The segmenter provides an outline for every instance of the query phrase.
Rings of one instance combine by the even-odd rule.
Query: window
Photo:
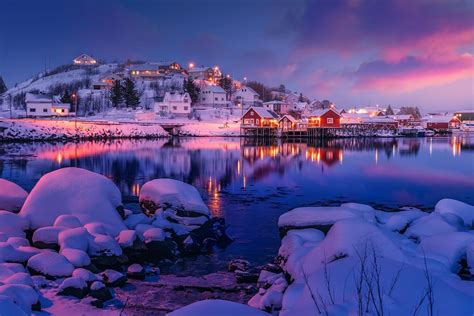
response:
[[[251,110],[250,115],[253,116],[254,114],[253,110],[252,112]]]
[[[218,97],[215,97],[215,101],[218,101]]]
[[[63,109],[60,111],[63,113],[66,111]]]
[[[188,106],[184,106],[184,110],[187,111],[188,110]]]
[[[177,110],[177,106],[173,106],[173,108],[172,106],[173,110],[177,111],[175,110]]]
[[[33,108],[28,109],[31,111],[29,112],[36,112],[36,110],[37,109]]]
[[[327,118],[327,124],[333,124],[333,118]]]
[[[255,121],[257,126],[258,124],[259,126],[259,119],[257,119]]]
[[[47,113],[49,111],[47,109],[43,109],[43,113]]]

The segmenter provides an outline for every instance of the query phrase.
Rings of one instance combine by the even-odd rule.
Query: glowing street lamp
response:
[[[191,69],[195,67],[193,66],[195,66],[193,62],[190,62],[188,65],[188,67]]]

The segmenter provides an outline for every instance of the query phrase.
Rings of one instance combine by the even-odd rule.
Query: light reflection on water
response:
[[[381,139],[337,139],[324,142],[314,141],[268,141],[231,138],[199,138],[160,140],[121,140],[105,142],[6,144],[0,144],[0,177],[12,180],[30,191],[41,176],[49,171],[68,166],[75,166],[88,169],[105,175],[117,184],[126,201],[134,201],[144,183],[154,178],[167,177],[178,179],[194,185],[199,189],[214,215],[224,216],[236,241],[217,257],[224,258],[240,255],[263,263],[276,253],[279,242],[276,224],[279,215],[291,208],[304,205],[333,204],[349,201],[374,204],[379,207],[391,208],[408,205],[430,208],[440,199],[445,197],[456,198],[474,205],[474,141],[472,137],[458,135],[452,137]],[[126,207],[139,208],[136,203],[130,202]]]

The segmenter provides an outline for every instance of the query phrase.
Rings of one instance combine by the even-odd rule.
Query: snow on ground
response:
[[[186,306],[168,314],[170,316],[199,316],[203,315],[214,316],[222,315],[231,316],[239,316],[243,315],[252,316],[268,316],[269,314],[254,308],[240,304],[228,301],[220,300],[206,300],[204,301],[200,301]]]
[[[159,124],[140,124],[136,122],[125,123],[111,122],[83,122],[79,121],[76,123],[73,119],[67,120],[39,119],[24,119],[18,120],[4,119],[0,121],[0,140],[50,140],[73,139],[98,139],[121,138],[165,137],[169,135]]]

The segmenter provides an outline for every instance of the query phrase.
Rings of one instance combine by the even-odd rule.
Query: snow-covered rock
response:
[[[465,225],[469,227],[474,227],[474,206],[468,204],[463,202],[451,199],[442,199],[436,204],[434,212],[441,214],[453,214],[457,215],[463,219]]]
[[[130,278],[134,279],[138,279],[143,280],[145,277],[145,269],[139,264],[133,264],[129,266],[127,270],[127,276]]]
[[[190,215],[194,216],[199,215],[211,216],[208,208],[204,203],[197,189],[191,185],[174,179],[155,179],[144,184],[140,192],[139,201],[143,208],[150,214],[154,214],[158,208],[171,208],[181,212],[177,215],[189,216]]]
[[[91,283],[89,282],[100,281],[103,280],[97,275],[86,269],[82,268],[78,268],[74,270],[72,274],[73,277],[81,278],[85,281]]]
[[[21,208],[23,204],[27,197],[28,193],[22,188],[16,184],[7,180],[0,178],[0,210],[4,210],[14,212],[18,212]]]
[[[30,246],[28,239],[20,237],[10,237],[9,239],[8,237],[7,243],[11,245],[16,248],[24,246]]]
[[[181,308],[172,312],[167,315],[172,316],[195,316],[210,315],[241,316],[268,316],[269,314],[254,308],[241,304],[229,301],[209,299],[210,300],[199,301]]]
[[[22,284],[7,284],[3,285],[0,285],[0,296],[9,296],[24,312],[31,313],[32,308],[39,303],[39,296],[37,292],[30,286]],[[3,310],[0,310],[0,313],[3,313]]]
[[[5,315],[25,316],[31,313],[28,312],[28,313],[21,309],[20,306],[16,304],[10,296],[2,295],[0,295],[0,311]]]
[[[410,223],[419,218],[428,215],[428,214],[419,210],[408,210],[404,211],[389,213],[389,217],[385,223],[385,226],[389,229],[393,231],[401,231],[407,227]]]
[[[72,215],[59,215],[54,222],[54,226],[56,227],[60,227],[73,228],[81,227],[82,225],[78,218],[76,216]]]
[[[44,275],[48,277],[66,277],[71,276],[72,272],[74,271],[74,267],[64,256],[54,252],[49,251],[47,252],[43,252],[32,257],[28,261],[27,265],[28,269],[34,273],[40,274]]]
[[[106,301],[113,298],[111,291],[101,282],[100,281],[96,281],[91,284],[90,290],[90,294],[92,297],[102,301]]]
[[[166,235],[164,231],[162,229],[158,228],[148,228],[143,234],[144,239],[145,243],[147,243],[155,241],[161,241],[165,240]]]
[[[135,230],[124,230],[122,231],[121,231],[117,238],[118,244],[119,242],[120,247],[124,248],[131,247],[134,243],[137,238],[138,238]]]
[[[43,227],[38,229],[34,231],[32,239],[33,243],[36,247],[43,248],[52,248],[54,249],[58,247],[59,243],[58,241],[59,233],[60,233],[68,228],[62,227],[58,227],[49,226]]]
[[[82,278],[78,277],[69,277],[64,280],[60,285],[58,291],[58,295],[67,296],[73,296],[79,298],[83,298],[87,295],[88,291],[88,288],[86,283]]]
[[[125,275],[115,270],[107,269],[101,273],[101,275],[105,284],[112,287],[119,287],[125,284],[127,280]]]
[[[139,224],[151,224],[152,220],[144,214],[142,213],[138,213],[140,214],[132,214],[127,217],[124,221],[125,225],[130,229],[135,229],[135,227]]]
[[[66,249],[61,249],[60,254],[64,256],[74,267],[78,268],[90,265],[91,262],[89,257],[87,253],[82,250],[65,248]]]
[[[122,250],[119,244],[113,237],[106,235],[96,235],[89,243],[89,254],[92,256],[98,256],[102,255],[109,256],[118,256],[122,255]]]
[[[6,211],[0,210],[0,232],[3,233],[6,238],[11,237],[25,237],[24,230],[28,229],[30,223],[26,219],[16,214]]]
[[[431,213],[430,215],[421,217],[411,223],[407,229],[405,233],[407,237],[419,240],[425,237],[440,234],[446,233],[455,232],[463,228],[459,226],[449,223],[438,213]]]
[[[20,284],[27,285],[33,287],[34,285],[33,281],[30,275],[30,274],[23,272],[18,272],[0,281],[5,284]]]
[[[57,170],[44,175],[38,182],[28,196],[20,212],[22,216],[29,219],[32,229],[53,225],[58,216],[65,215],[73,215],[77,217],[82,225],[93,222],[101,222],[114,237],[125,227],[119,214],[116,208],[121,207],[121,193],[112,181],[101,175],[82,169],[70,167]]]
[[[78,228],[73,228],[65,230],[60,232],[58,236],[58,242],[62,250],[63,249],[76,249],[81,250],[87,253],[89,246],[89,242],[92,237],[84,227],[76,227]]]

